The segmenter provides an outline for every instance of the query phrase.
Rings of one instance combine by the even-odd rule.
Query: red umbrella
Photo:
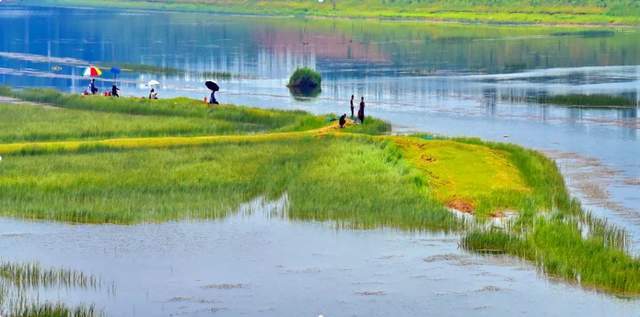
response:
[[[83,76],[88,77],[98,77],[102,75],[102,71],[97,67],[93,65],[91,65],[85,69]]]

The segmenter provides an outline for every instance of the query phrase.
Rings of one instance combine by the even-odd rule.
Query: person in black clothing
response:
[[[346,122],[346,115],[347,117],[346,113],[342,115],[339,119],[339,124],[340,128],[344,128],[344,126]]]
[[[111,96],[114,97],[119,97],[119,93],[117,92],[120,90],[114,83],[112,86],[111,92]]]
[[[91,79],[89,87],[90,93],[94,95],[98,92],[98,88],[97,88],[95,83],[95,79]]]
[[[354,118],[354,95],[352,95],[350,101],[351,118]]]
[[[359,107],[358,114],[358,118],[360,122],[360,123],[364,123],[365,116],[364,112],[365,110],[365,106],[364,97],[361,97],[361,101]]]
[[[215,104],[215,105],[219,104],[216,99],[215,96],[215,91],[212,91],[210,97],[209,104]]]
[[[149,99],[158,99],[158,94],[155,90],[154,88],[151,88],[149,95]]]

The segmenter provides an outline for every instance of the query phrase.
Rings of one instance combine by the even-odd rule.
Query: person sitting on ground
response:
[[[120,89],[114,84],[112,86],[111,92],[111,96],[114,97],[119,97],[119,93],[118,93]]]
[[[149,99],[158,99],[158,94],[155,90],[154,88],[151,88],[149,95]]]
[[[361,97],[361,101],[359,106],[358,115],[359,122],[363,124],[364,122],[365,116],[364,112],[365,110],[365,106],[364,97]]]
[[[340,128],[344,128],[344,127],[346,123],[346,115],[347,117],[346,113],[342,115],[339,119],[339,124]]]

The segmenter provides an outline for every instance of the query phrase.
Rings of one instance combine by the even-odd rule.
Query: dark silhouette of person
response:
[[[111,90],[111,96],[114,97],[119,97],[119,93],[118,92],[120,89],[114,84],[113,83]]]
[[[149,99],[158,99],[158,95],[154,88],[151,88],[149,95]]]
[[[212,91],[210,97],[209,104],[215,104],[215,105],[219,104],[215,97],[215,91]]]
[[[346,115],[347,117],[346,113],[342,115],[339,119],[339,124],[340,128],[344,128],[344,126],[346,122]]]
[[[359,105],[358,114],[358,118],[361,123],[364,123],[365,115],[365,106],[364,97],[361,97],[361,101]]]
[[[91,79],[89,86],[90,93],[94,95],[98,92],[98,88],[97,88],[95,83],[95,79]]]
[[[354,95],[352,95],[350,101],[351,118],[354,118]]]

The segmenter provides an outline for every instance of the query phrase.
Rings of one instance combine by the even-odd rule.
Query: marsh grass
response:
[[[102,316],[101,312],[97,311],[93,305],[82,305],[70,307],[60,302],[42,302],[32,292],[44,288],[67,288],[94,289],[99,287],[99,279],[75,270],[42,268],[38,263],[18,263],[4,262],[0,264],[0,312],[3,316],[46,317],[56,316],[67,317],[85,317]]]
[[[8,142],[125,137],[178,136],[182,135],[241,134],[271,131],[298,131],[319,128],[326,124],[325,118],[300,111],[279,111],[228,105],[223,105],[211,108],[199,101],[183,98],[160,100],[151,100],[135,98],[111,98],[99,96],[79,96],[60,93],[54,90],[40,89],[13,91],[7,88],[1,88],[0,95],[13,96],[23,100],[52,105],[61,110],[44,107],[21,105],[0,105],[0,125],[4,126],[0,133],[0,142]]]
[[[16,287],[21,288],[51,287],[78,288],[96,288],[99,284],[98,279],[78,271],[63,269],[44,269],[37,263],[17,264],[8,262],[0,263],[0,278],[8,281]]]
[[[73,222],[129,224],[184,219],[213,219],[226,216],[245,203],[264,196],[266,200],[287,197],[286,216],[292,219],[326,221],[341,227],[358,228],[392,227],[407,230],[468,230],[461,243],[464,248],[484,253],[505,253],[531,261],[544,272],[585,286],[622,294],[640,294],[639,260],[629,255],[626,233],[586,213],[578,201],[571,198],[555,163],[539,153],[514,145],[463,138],[450,139],[430,136],[406,137],[383,135],[389,128],[388,124],[375,119],[344,129],[327,127],[327,117],[315,117],[302,112],[284,112],[234,107],[214,109],[215,116],[198,102],[186,99],[175,99],[151,103],[145,100],[76,97],[45,90],[12,91],[0,88],[0,94],[10,94],[29,100],[50,103],[62,109],[46,111],[83,111],[105,115],[141,116],[217,120],[234,125],[242,123],[258,124],[270,133],[240,135],[175,136],[89,140],[82,136],[77,140],[0,144],[4,159],[0,165],[0,215]],[[465,190],[453,189],[451,195],[469,194],[475,200],[479,224],[467,224],[446,209],[433,182],[447,178],[470,185]],[[517,210],[520,216],[500,229],[487,226],[482,217],[501,210]],[[447,165],[439,170],[430,169],[430,148],[440,162]],[[20,276],[39,275],[38,270],[26,268],[19,270],[8,268]],[[112,129],[125,136],[137,130],[126,126]],[[78,127],[69,124],[64,132],[73,136]],[[19,133],[3,137],[8,140],[20,140]],[[416,164],[415,158],[424,159],[426,167]],[[482,156],[482,165],[470,160]],[[37,278],[25,280],[43,283]]]
[[[616,247],[612,247],[596,234],[583,237],[583,232],[579,223],[571,220],[537,218],[525,234],[519,235],[496,229],[470,232],[464,236],[461,245],[466,249],[484,253],[504,253],[519,257],[534,263],[541,271],[552,276],[556,276],[583,286],[622,295],[636,295],[640,293],[640,261]]]
[[[102,63],[100,68],[107,69],[114,67],[119,67],[122,71],[129,72],[145,73],[172,76],[181,76],[187,74],[198,76],[203,78],[214,79],[231,79],[238,76],[229,72],[221,71],[188,72],[182,69],[172,67],[143,64],[121,63]]]
[[[10,317],[90,317],[105,316],[92,305],[85,306],[69,307],[61,303],[45,303],[43,304],[23,304],[13,308],[7,315]]]
[[[0,174],[0,213],[9,216],[89,223],[132,223],[162,221],[189,218],[219,218],[234,210],[242,203],[263,195],[273,198],[286,193],[289,198],[289,216],[296,218],[335,221],[348,226],[362,227],[391,226],[419,229],[430,228],[447,230],[460,226],[450,213],[439,204],[429,200],[422,176],[397,159],[398,152],[387,143],[377,141],[363,142],[359,140],[327,136],[254,142],[241,142],[169,149],[140,149],[117,151],[62,152],[28,156],[12,156],[4,160]]]

